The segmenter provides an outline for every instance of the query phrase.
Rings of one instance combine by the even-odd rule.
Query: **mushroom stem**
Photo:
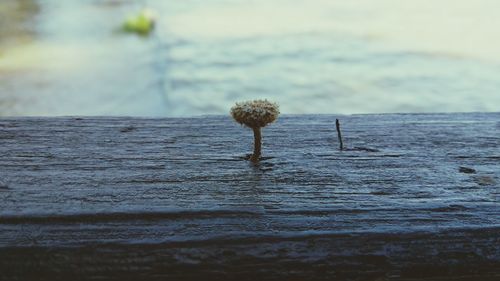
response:
[[[259,127],[253,127],[254,137],[254,150],[253,154],[250,159],[253,162],[258,162],[260,158],[261,154],[261,128]]]

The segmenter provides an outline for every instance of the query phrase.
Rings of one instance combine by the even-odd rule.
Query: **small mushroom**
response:
[[[255,163],[259,161],[261,154],[261,128],[266,126],[266,125],[275,121],[280,113],[278,104],[264,100],[252,100],[234,104],[236,105],[231,108],[231,114],[235,121],[252,129],[254,133],[254,151],[250,159],[251,161]]]

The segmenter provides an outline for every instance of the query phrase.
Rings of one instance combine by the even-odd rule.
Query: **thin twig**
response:
[[[337,132],[340,145],[340,150],[343,150],[343,144],[341,132],[340,127],[340,123],[338,119],[336,119],[336,128]]]

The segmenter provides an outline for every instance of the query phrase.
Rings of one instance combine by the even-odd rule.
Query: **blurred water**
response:
[[[37,7],[29,17],[17,17],[8,25],[15,27],[17,37],[0,28],[0,115],[110,115],[177,116],[208,114],[225,114],[235,101],[257,98],[267,98],[279,102],[283,113],[351,113],[500,111],[500,40],[499,19],[494,13],[500,9],[500,2],[491,0],[465,1],[438,0],[434,1],[359,0],[355,1],[299,0],[193,0],[175,1],[90,0],[72,1],[44,0],[17,0]],[[158,19],[156,32],[148,38],[121,33],[116,30],[127,15],[134,13],[147,6],[157,14]]]

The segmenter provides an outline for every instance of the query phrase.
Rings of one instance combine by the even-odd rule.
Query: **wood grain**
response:
[[[338,278],[357,280],[413,279],[440,280],[447,278],[466,280],[497,280],[500,276],[500,113],[473,114],[310,115],[285,116],[263,130],[263,159],[257,167],[244,159],[252,150],[252,131],[235,123],[227,116],[155,119],[141,118],[76,117],[58,118],[1,118],[0,123],[0,270],[6,280],[40,279],[61,281],[75,274],[84,279],[117,279],[199,280],[207,278],[257,280],[314,280]],[[340,152],[335,127],[335,118],[341,119],[345,149]],[[464,173],[462,167],[474,169],[476,173]]]

